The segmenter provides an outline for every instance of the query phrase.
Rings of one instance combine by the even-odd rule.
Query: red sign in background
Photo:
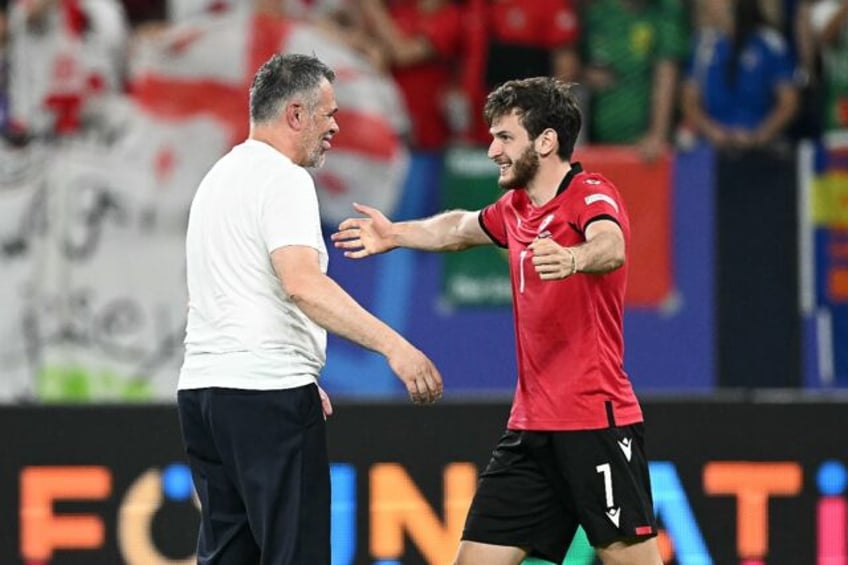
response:
[[[575,152],[574,161],[579,161],[587,171],[597,172],[605,176],[617,186],[625,201],[630,216],[632,236],[630,254],[630,272],[626,297],[627,305],[633,307],[659,307],[673,292],[672,237],[672,158],[670,154],[665,154],[651,162],[644,161],[636,150],[630,147],[616,146],[593,146],[580,148]]]

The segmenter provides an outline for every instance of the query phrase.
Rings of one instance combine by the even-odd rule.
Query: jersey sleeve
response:
[[[504,215],[506,199],[509,195],[509,192],[497,201],[482,209],[479,214],[478,220],[482,229],[495,244],[506,249],[508,245],[508,240]]]
[[[627,222],[626,210],[618,190],[607,180],[597,175],[591,175],[578,185],[578,202],[575,207],[576,218],[575,223],[581,232],[585,232],[586,228],[594,221],[605,219],[613,221],[623,227]]]
[[[264,189],[260,221],[263,240],[268,252],[284,246],[295,245],[311,247],[321,252],[324,248],[317,196],[313,180],[306,170],[298,168],[292,168],[274,177]]]

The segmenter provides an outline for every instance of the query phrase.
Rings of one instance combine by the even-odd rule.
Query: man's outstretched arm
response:
[[[380,210],[354,203],[355,210],[366,217],[344,219],[340,224],[338,231],[331,236],[337,248],[345,250],[345,257],[358,259],[372,255],[386,252],[399,247],[430,251],[457,251],[480,245],[491,244],[491,240],[479,224],[477,211],[454,210],[441,213],[426,219],[398,222],[391,222]]]
[[[420,404],[432,403],[442,396],[442,378],[432,361],[393,329],[366,310],[334,281],[320,270],[317,250],[310,247],[293,245],[275,249],[271,254],[272,263],[285,293],[307,317],[320,326],[363,347],[383,354],[393,371],[404,384],[412,400]]]

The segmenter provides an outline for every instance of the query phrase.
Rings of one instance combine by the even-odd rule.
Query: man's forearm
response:
[[[603,232],[596,235],[582,245],[571,248],[576,256],[576,271],[597,274],[603,274],[617,269],[623,265],[625,260],[624,244],[620,236],[610,232]]]
[[[471,212],[460,210],[452,210],[425,219],[403,222],[395,222],[394,227],[394,240],[397,246],[414,249],[429,251],[457,251],[486,243],[478,237],[471,237],[468,230],[463,228],[463,224],[476,221]]]
[[[299,281],[295,289],[289,289],[289,297],[307,317],[327,331],[349,340],[363,347],[387,356],[394,346],[403,340],[400,335],[361,306],[331,278],[322,274]]]

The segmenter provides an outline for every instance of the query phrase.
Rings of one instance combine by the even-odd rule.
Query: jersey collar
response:
[[[564,177],[559,186],[556,194],[558,195],[565,191],[569,186],[571,182],[577,174],[583,172],[582,166],[579,162],[575,162],[571,164],[571,168],[568,173]]]

